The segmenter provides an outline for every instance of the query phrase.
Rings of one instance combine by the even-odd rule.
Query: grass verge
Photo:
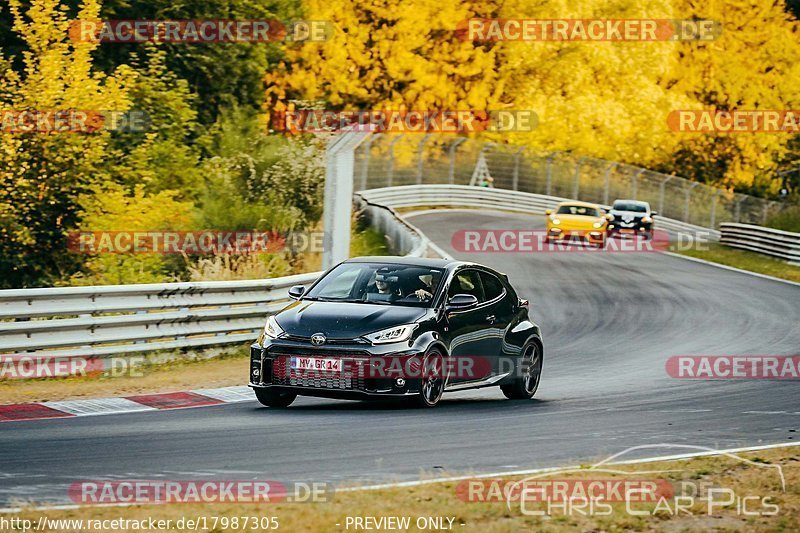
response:
[[[438,529],[419,527],[427,517],[440,518],[444,530],[494,532],[519,531],[794,531],[800,530],[800,447],[783,448],[736,454],[743,460],[720,456],[612,467],[625,472],[619,474],[601,473],[582,470],[576,473],[549,475],[549,480],[666,480],[676,492],[651,503],[610,503],[610,510],[600,506],[576,508],[586,502],[576,500],[571,507],[553,505],[548,511],[545,503],[527,503],[524,512],[517,499],[507,506],[504,498],[494,502],[467,502],[460,494],[466,482],[443,482],[411,487],[364,491],[338,492],[325,503],[307,503],[167,504],[124,507],[84,507],[72,510],[44,511],[25,509],[12,516],[36,522],[45,514],[49,519],[148,520],[171,520],[204,518],[207,524],[216,523],[216,531],[252,529],[241,525],[242,517],[276,518],[281,531],[354,531],[354,518],[409,517],[409,531]],[[775,464],[781,467],[785,481],[784,490]],[[220,516],[228,519],[227,525],[222,526]],[[533,516],[531,511],[541,511],[543,515]],[[241,518],[235,526],[232,521],[235,517]],[[58,531],[46,528],[39,531]],[[676,496],[689,499],[676,500]]]
[[[751,251],[737,249],[716,243],[708,243],[708,250],[690,250],[677,252],[681,254],[733,267],[792,281],[800,282],[800,267],[790,265],[784,261]]]

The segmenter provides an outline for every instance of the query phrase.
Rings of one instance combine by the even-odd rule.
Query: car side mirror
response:
[[[305,292],[305,287],[302,285],[296,285],[289,288],[288,294],[291,299],[297,300],[301,298]]]
[[[478,302],[477,298],[473,295],[467,294],[456,294],[449,299],[447,303],[447,310],[464,310],[472,308],[477,306]]]
[[[650,216],[654,216],[658,215],[658,212],[656,211],[651,211]]]
[[[546,209],[545,212],[546,215],[548,215],[552,214],[552,209]]]

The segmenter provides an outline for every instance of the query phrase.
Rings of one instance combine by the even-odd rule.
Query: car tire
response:
[[[513,382],[505,385],[501,385],[501,390],[508,399],[532,399],[538,389],[542,370],[542,357],[540,348],[537,344],[533,343],[525,347],[520,368],[522,375]]]
[[[436,406],[440,401],[444,391],[444,386],[445,376],[443,375],[444,361],[444,356],[439,350],[434,348],[427,353],[424,357],[422,366],[419,391],[414,400],[417,407],[424,408],[431,408]]]
[[[255,395],[258,401],[263,405],[269,407],[281,408],[286,407],[293,403],[297,396],[296,394],[265,389],[254,389]]]

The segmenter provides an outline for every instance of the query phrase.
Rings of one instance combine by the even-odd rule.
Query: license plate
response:
[[[291,357],[290,364],[291,369],[298,370],[309,370],[331,372],[342,372],[342,360],[334,358],[299,357]]]
[[[635,232],[635,230],[629,229],[620,229],[621,233],[630,234],[636,233]]]

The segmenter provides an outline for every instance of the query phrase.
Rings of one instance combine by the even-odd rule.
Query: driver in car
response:
[[[398,276],[378,271],[375,276],[375,286],[376,291],[371,291],[367,293],[367,301],[385,301],[390,302],[395,300],[400,297],[399,289],[397,288]]]

